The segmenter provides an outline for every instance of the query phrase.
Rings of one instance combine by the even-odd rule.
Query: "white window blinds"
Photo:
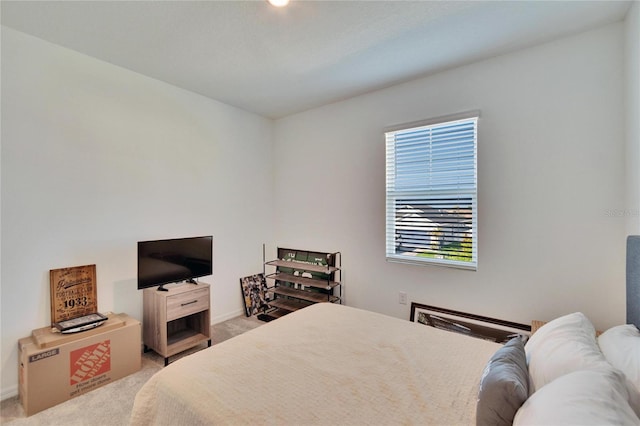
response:
[[[444,121],[386,132],[386,256],[388,260],[413,263],[434,264],[472,269],[477,269],[477,127],[478,113],[473,113],[459,119]]]

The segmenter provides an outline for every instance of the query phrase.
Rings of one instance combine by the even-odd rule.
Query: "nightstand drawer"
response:
[[[169,321],[209,309],[209,287],[192,291],[167,297],[167,304],[166,309],[167,321]]]

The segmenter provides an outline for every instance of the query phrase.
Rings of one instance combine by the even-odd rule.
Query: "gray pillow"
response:
[[[515,414],[529,396],[529,379],[523,340],[517,337],[510,340],[492,356],[485,368],[481,379],[476,412],[476,426],[485,426],[512,425]]]

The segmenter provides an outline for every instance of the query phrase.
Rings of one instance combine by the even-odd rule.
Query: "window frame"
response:
[[[385,217],[385,258],[388,262],[450,267],[476,271],[478,266],[478,183],[477,168],[478,152],[477,148],[480,111],[475,110],[456,114],[448,115],[415,122],[407,123],[385,128],[383,134],[385,141],[385,202],[386,206]],[[441,190],[427,188],[427,182],[418,190],[404,190],[396,188],[396,177],[399,175],[396,170],[396,134],[450,124],[473,120],[473,187],[464,189],[456,188]],[[399,208],[396,204],[396,200],[419,199],[423,202],[440,197],[450,197],[467,198],[471,212],[471,224],[469,233],[471,237],[471,261],[427,257],[398,253],[398,247],[396,238],[398,234],[397,230],[398,222],[396,213]],[[429,246],[425,245],[415,249],[430,250]],[[432,234],[425,234],[437,236],[437,231]],[[460,237],[456,235],[455,242]],[[469,174],[470,168],[465,171]],[[430,177],[434,174],[429,172]]]

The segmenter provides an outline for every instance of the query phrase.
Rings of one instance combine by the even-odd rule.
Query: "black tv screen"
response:
[[[212,236],[195,237],[146,241],[140,241],[137,246],[138,260],[138,289],[185,281],[192,281],[196,278],[212,274]]]

